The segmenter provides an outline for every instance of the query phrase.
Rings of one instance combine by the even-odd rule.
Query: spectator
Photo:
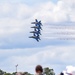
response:
[[[65,74],[61,72],[60,75],[64,75]]]
[[[35,69],[36,75],[43,75],[43,69],[41,65],[37,65]]]

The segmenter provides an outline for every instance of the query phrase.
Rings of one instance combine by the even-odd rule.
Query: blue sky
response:
[[[14,72],[15,70],[15,65],[18,64],[19,64],[18,69],[18,71],[27,71],[31,73],[35,73],[34,70],[34,69],[37,64],[41,64],[43,67],[47,67],[47,66],[54,69],[55,73],[57,73],[57,74],[64,70],[66,67],[66,66],[70,65],[75,66],[74,64],[75,60],[73,58],[75,57],[74,52],[75,54],[75,49],[74,44],[75,46],[75,41],[73,40],[53,40],[50,39],[51,34],[49,33],[51,32],[50,25],[53,24],[58,25],[62,24],[61,25],[65,24],[70,25],[74,25],[75,23],[75,1],[73,0],[67,0],[69,1],[61,0],[0,0],[0,69],[4,70],[8,72]],[[41,20],[43,24],[43,28],[42,33],[41,40],[42,41],[38,42],[36,40],[28,38],[28,37],[32,35],[29,32],[33,29],[29,28],[33,25],[30,23],[36,19]],[[54,32],[53,30],[52,32]]]
[[[20,2],[21,3],[25,3],[30,4],[35,3],[46,2],[51,1],[55,3],[59,0],[40,0],[42,1],[38,0],[37,1],[33,0],[12,0],[14,1],[8,0],[1,0],[3,1],[0,0],[0,2],[12,2],[10,3],[14,2],[19,3]]]

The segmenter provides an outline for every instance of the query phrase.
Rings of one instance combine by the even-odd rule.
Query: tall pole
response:
[[[16,72],[17,74],[17,70],[18,64],[14,67],[16,67]]]

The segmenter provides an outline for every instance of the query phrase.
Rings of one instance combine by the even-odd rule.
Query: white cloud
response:
[[[61,0],[56,3],[58,4],[54,4],[50,2],[46,3],[42,5],[41,4],[40,13],[39,11],[33,16],[35,17],[43,19],[46,23],[49,22],[47,23],[54,22],[65,22],[66,20],[66,22],[70,20],[70,21],[75,22],[74,16],[75,16],[73,13],[75,13],[75,9],[74,11],[75,7],[74,4],[75,6],[75,2],[73,2],[74,0],[71,2],[71,0],[70,1],[70,2],[62,0]]]
[[[17,13],[17,17],[21,19],[21,18],[24,19],[30,18],[32,14],[34,14],[33,10],[34,11],[31,7],[30,7],[24,4],[19,4],[18,7]]]
[[[56,70],[58,66],[62,68],[64,64],[65,65],[74,64],[75,60],[74,61],[75,54],[74,56],[75,51],[75,47],[73,46],[59,46],[53,46],[38,48],[27,49],[23,48],[22,49],[20,48],[21,44],[23,47],[30,46],[32,43],[33,42],[33,45],[36,46],[40,44],[41,45],[45,44],[43,43],[35,43],[32,41],[28,40],[29,32],[30,30],[31,32],[30,26],[31,28],[31,21],[32,21],[36,18],[40,20],[42,20],[43,23],[48,23],[48,24],[52,22],[65,22],[70,21],[75,22],[75,4],[74,0],[64,1],[66,0],[61,0],[56,3],[58,4],[55,4],[51,2],[41,3],[41,5],[38,4],[37,6],[31,7],[23,3],[15,3],[17,4],[11,3],[4,3],[0,4],[0,36],[0,48],[2,47],[3,49],[6,45],[6,48],[12,48],[12,44],[13,45],[13,49],[6,49],[0,50],[0,59],[1,57],[0,66],[1,68],[7,71],[14,71],[12,70],[16,67],[13,65],[19,64],[19,71],[23,71],[27,70],[28,71],[33,72],[33,68],[38,64],[42,64],[44,66],[51,66]],[[21,49],[16,49],[15,47],[17,46],[17,48],[19,48]],[[45,29],[47,30],[46,27]],[[59,44],[58,42],[57,44]],[[60,69],[59,70],[60,72]]]
[[[74,0],[72,2],[69,0],[69,2],[67,1],[61,0],[59,1],[55,4],[50,1],[45,3],[41,3],[40,5],[38,4],[37,6],[31,7],[23,3],[14,3],[6,2],[0,3],[0,12],[1,10],[0,17],[0,31],[1,41],[3,37],[4,38],[6,38],[4,39],[11,37],[15,37],[13,36],[18,35],[17,37],[21,36],[19,35],[23,35],[25,34],[27,36],[29,36],[28,34],[31,26],[30,22],[31,24],[31,20],[32,21],[36,18],[40,20],[42,20],[43,23],[48,23],[48,24],[52,22],[58,22],[73,21],[74,23],[75,19],[74,17],[75,15],[75,9],[74,11],[75,7],[74,5],[75,3],[75,2],[73,2]],[[20,40],[22,39],[22,37],[20,38],[18,39]],[[18,38],[13,39],[15,40]],[[24,37],[26,36],[24,36],[22,36]],[[12,38],[11,39],[12,41]],[[3,43],[2,44],[3,46]]]
[[[25,70],[30,72],[34,72],[34,69],[37,64],[40,64],[44,66],[42,67],[48,67],[46,66],[50,67],[51,66],[55,71],[56,73],[56,68],[57,70],[56,66],[60,66],[62,68],[57,72],[60,72],[62,70],[63,71],[62,67],[64,67],[68,65],[74,65],[75,60],[73,58],[75,57],[74,52],[75,54],[75,49],[74,51],[75,47],[73,46],[68,46],[70,47],[66,46],[59,46],[61,47],[57,46],[48,46],[46,47],[38,48],[24,49],[16,49],[10,50],[12,49],[4,50],[0,50],[0,57],[3,58],[4,56],[4,58],[0,63],[0,67],[5,70],[8,71],[12,72],[14,68],[14,65],[19,64],[18,72],[19,71],[25,71]],[[13,67],[12,68],[12,69],[9,68]],[[33,70],[31,70],[32,67]],[[8,66],[10,67],[7,67]]]
[[[66,75],[70,74],[75,75],[75,67],[70,65],[65,67],[67,68],[63,71],[64,75]]]

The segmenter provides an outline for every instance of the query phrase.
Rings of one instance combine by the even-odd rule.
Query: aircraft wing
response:
[[[39,31],[32,31],[29,33],[40,34],[41,36],[41,32]]]
[[[37,33],[37,31],[32,31],[29,33]]]
[[[40,37],[35,36],[31,36],[28,38],[33,38],[37,40],[39,42],[40,39],[41,41]]]
[[[31,36],[28,38],[36,38],[36,36]]]
[[[33,28],[40,28],[37,26],[32,26],[34,27],[30,27]]]
[[[37,24],[37,22],[31,22],[31,24]]]

